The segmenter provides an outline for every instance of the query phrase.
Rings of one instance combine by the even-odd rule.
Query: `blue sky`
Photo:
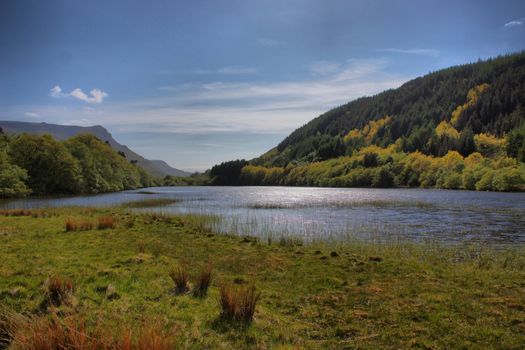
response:
[[[221,161],[257,156],[274,146],[290,132],[327,110],[363,95],[371,95],[440,68],[525,49],[525,1],[458,1],[375,1],[287,0],[241,1],[144,1],[1,0],[0,5],[0,119],[82,125],[103,125],[122,143],[151,159],[163,159],[175,167],[192,170],[203,170]]]

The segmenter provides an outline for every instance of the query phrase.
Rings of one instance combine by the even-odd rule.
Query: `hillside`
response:
[[[6,134],[17,134],[26,133],[40,135],[45,134],[49,134],[59,140],[64,140],[80,134],[91,134],[104,141],[107,141],[112,148],[118,152],[123,152],[128,160],[135,161],[139,166],[145,170],[152,176],[158,178],[168,175],[175,176],[190,176],[187,172],[177,169],[171,167],[166,163],[162,161],[153,161],[146,159],[133,151],[126,146],[119,144],[103,126],[95,126],[87,127],[62,125],[43,123],[36,123],[12,121],[0,121],[0,126]]]
[[[386,91],[374,96],[361,98],[326,112],[293,132],[273,149],[248,163],[230,162],[214,167],[211,172],[216,184],[330,186],[357,187],[428,187],[507,191],[524,189],[525,179],[525,56],[525,52],[449,68],[410,81],[395,89]]]

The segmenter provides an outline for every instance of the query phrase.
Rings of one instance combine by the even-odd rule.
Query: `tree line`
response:
[[[90,134],[78,135],[65,141],[59,141],[49,135],[37,135],[23,134],[15,136],[7,135],[0,132],[0,197],[17,197],[32,194],[37,195],[60,194],[96,193],[119,191],[154,185],[154,179],[144,170],[134,164],[121,153],[117,153],[105,142]]]

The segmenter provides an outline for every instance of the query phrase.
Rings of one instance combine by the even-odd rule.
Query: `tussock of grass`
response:
[[[68,218],[65,223],[65,228],[67,232],[74,231],[85,231],[92,230],[94,227],[93,223],[89,221],[85,220],[80,220],[73,218]]]
[[[173,335],[166,332],[156,323],[151,323],[143,326],[135,333],[128,329],[123,328],[112,334],[108,334],[102,327],[88,328],[85,321],[76,318],[62,319],[55,317],[43,317],[12,315],[11,318],[7,343],[10,350],[166,350],[173,349],[175,343]]]
[[[98,218],[97,228],[100,230],[109,229],[114,229],[116,226],[116,219],[112,216],[103,216]]]
[[[221,318],[228,321],[232,321],[247,325],[252,322],[256,306],[260,298],[260,292],[257,291],[255,286],[246,286],[236,287],[230,284],[224,283],[220,286],[219,297],[219,303],[221,310]]]
[[[64,279],[61,277],[56,275],[48,278],[45,282],[43,288],[47,303],[54,306],[58,307],[63,304],[67,304],[72,296],[74,291],[74,286],[71,280]]]
[[[187,292],[189,288],[189,274],[186,267],[183,265],[184,266],[180,266],[173,268],[170,272],[170,277],[174,283],[175,285],[175,291],[177,294],[181,294]]]
[[[194,295],[202,298],[206,296],[208,292],[208,289],[211,283],[212,278],[213,266],[211,263],[208,263],[203,266],[201,271],[197,278],[194,290]]]
[[[53,210],[47,209],[0,209],[0,216],[23,216],[37,218],[45,218],[55,216],[56,214]]]

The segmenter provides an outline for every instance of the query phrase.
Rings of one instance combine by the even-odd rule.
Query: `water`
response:
[[[299,236],[306,241],[319,240],[347,240],[356,238],[365,240],[384,241],[409,240],[414,241],[429,240],[447,243],[471,241],[501,245],[525,243],[525,193],[505,193],[412,189],[354,189],[275,187],[157,187],[146,189],[99,195],[53,198],[31,198],[0,202],[0,208],[25,208],[75,206],[104,206],[145,199],[166,198],[176,198],[182,201],[144,210],[165,213],[183,213],[213,215],[221,218],[214,228],[226,233],[257,235],[262,237]]]

